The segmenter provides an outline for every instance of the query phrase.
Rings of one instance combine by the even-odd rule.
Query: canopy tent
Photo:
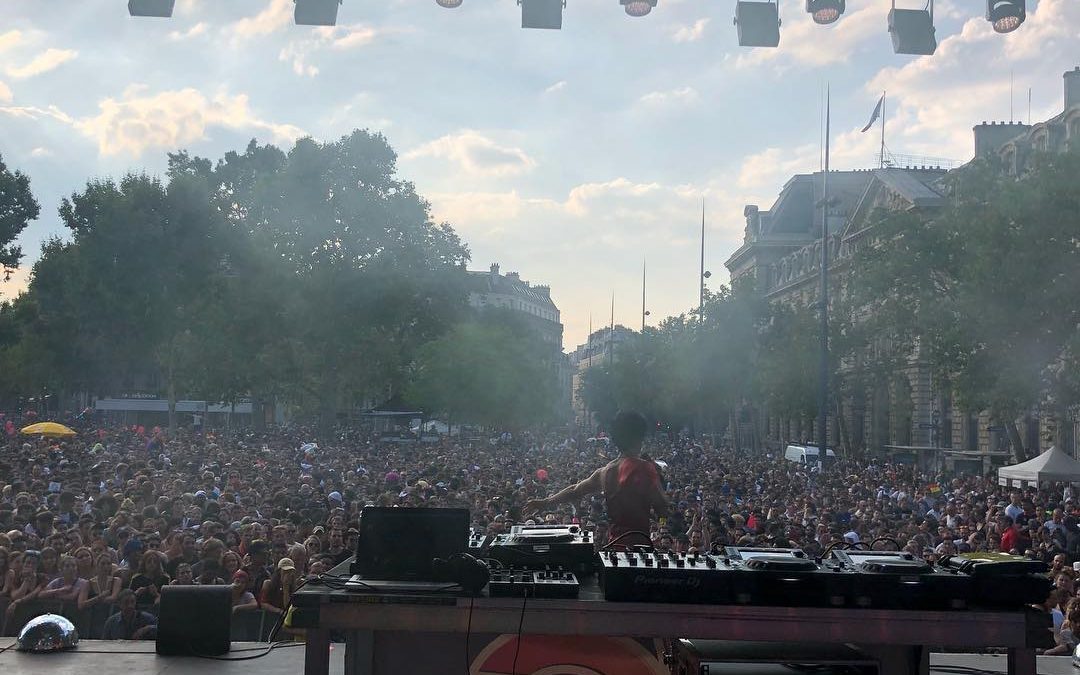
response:
[[[1003,467],[998,470],[999,485],[1015,485],[1021,482],[1034,483],[1055,482],[1080,482],[1080,463],[1064,452],[1053,446],[1047,451],[1032,459],[1022,463]]]
[[[40,422],[28,426],[21,429],[21,433],[27,435],[39,435],[55,437],[64,437],[75,436],[76,432],[61,424],[54,422]]]

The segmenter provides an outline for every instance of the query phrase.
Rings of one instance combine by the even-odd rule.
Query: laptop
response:
[[[456,593],[462,590],[458,583],[436,580],[433,568],[433,559],[438,558],[446,559],[456,553],[466,553],[468,543],[469,509],[438,508],[366,507],[362,510],[355,560],[350,571],[354,574],[345,585],[347,590],[366,592],[431,593]]]

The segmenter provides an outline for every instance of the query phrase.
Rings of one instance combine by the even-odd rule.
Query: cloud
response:
[[[699,97],[698,93],[692,86],[686,86],[681,88],[665,91],[656,91],[650,92],[640,97],[639,101],[644,104],[651,105],[684,104],[691,104],[697,101]]]
[[[145,87],[128,88],[120,101],[109,97],[99,103],[99,114],[76,122],[75,127],[85,135],[97,141],[101,156],[124,154],[136,157],[149,147],[173,148],[205,138],[208,128],[219,127],[236,130],[249,129],[269,132],[276,143],[290,142],[303,135],[303,131],[294,125],[269,122],[258,117],[251,111],[247,94],[228,95],[222,91],[211,98],[192,88],[161,92],[151,95],[144,95]]]
[[[282,29],[289,25],[292,19],[294,5],[293,0],[271,0],[270,4],[262,11],[252,17],[246,17],[234,23],[227,29],[238,41],[270,34]]]
[[[502,146],[476,131],[467,129],[456,133],[443,136],[420,146],[404,154],[403,159],[430,157],[448,160],[456,163],[467,172],[471,174],[497,176],[519,174],[530,170],[536,165],[535,161],[520,148]]]
[[[619,177],[610,181],[587,183],[579,185],[570,190],[564,206],[567,212],[579,216],[583,216],[589,213],[592,204],[605,198],[613,197],[632,198],[645,196],[660,190],[661,186],[657,183],[635,183],[624,177]]]
[[[1015,89],[1018,103],[1023,97],[1022,91],[1031,85],[1036,95],[1053,92],[1053,112],[1061,112],[1061,70],[1073,66],[1080,47],[1080,3],[1070,0],[1041,0],[1018,31],[1007,35],[997,35],[984,17],[970,17],[959,32],[942,40],[934,56],[917,58],[900,67],[882,68],[866,85],[867,110],[881,90],[887,90],[890,105],[886,144],[907,154],[966,159],[973,155],[971,127],[984,120],[1005,120],[1010,108],[1010,71],[1017,74]],[[1062,69],[1048,68],[1048,64],[1056,64]]]
[[[851,8],[834,24],[827,26],[816,25],[806,12],[804,0],[784,0],[781,5],[781,40],[779,49],[758,48],[744,51],[736,58],[736,68],[754,67],[773,62],[780,71],[792,68],[812,68],[832,64],[848,62],[860,45],[869,40],[881,40],[886,32],[886,18],[891,7],[891,0],[867,0],[857,9]]]
[[[544,90],[544,94],[549,95],[559,92],[565,89],[567,85],[567,81],[561,80],[549,86]]]
[[[0,34],[0,53],[14,47],[21,43],[23,39],[23,34],[17,30],[11,30]]]
[[[709,21],[708,17],[697,20],[693,25],[688,26],[684,25],[679,27],[673,34],[672,38],[677,43],[695,42],[701,39],[704,35],[705,28]]]
[[[279,60],[290,63],[294,72],[298,75],[312,77],[320,72],[318,67],[309,63],[309,58],[319,51],[328,49],[343,51],[370,45],[383,35],[405,32],[405,29],[377,28],[367,24],[357,24],[315,28],[309,37],[290,41],[279,53]]]
[[[223,91],[209,98],[201,92],[191,88],[147,94],[144,86],[132,86],[127,89],[119,100],[110,97],[100,101],[98,115],[76,119],[55,107],[0,107],[0,113],[27,119],[50,118],[69,125],[97,143],[99,154],[106,156],[125,154],[136,158],[149,148],[174,148],[206,138],[209,129],[217,127],[233,130],[251,130],[268,133],[276,143],[291,142],[305,133],[294,125],[267,121],[252,113],[247,94],[229,95]]]
[[[4,275],[0,273],[0,299],[7,300],[12,300],[23,293],[28,289],[29,279],[32,269],[30,265],[23,264],[11,270],[9,281],[4,282]]]
[[[323,43],[334,49],[345,50],[370,44],[381,34],[388,31],[381,31],[370,25],[364,24],[353,24],[319,28],[314,31]]]
[[[22,66],[9,66],[6,70],[7,74],[16,79],[24,79],[32,77],[48,72],[77,57],[78,51],[50,48]]]
[[[168,35],[168,39],[174,41],[181,41],[204,35],[207,31],[208,25],[204,22],[198,22],[186,31],[171,31]]]
[[[31,106],[12,106],[0,107],[0,112],[16,118],[35,120],[43,118],[50,118],[66,124],[74,124],[75,120],[54,105],[51,105],[46,108]]]
[[[815,171],[819,168],[819,148],[811,143],[793,148],[785,148],[771,147],[759,152],[748,155],[744,159],[737,178],[737,184],[740,189],[748,191],[765,190],[779,191],[785,181],[793,174]]]
[[[50,150],[44,147],[36,147],[30,152],[31,156],[36,158],[51,157],[54,153]]]
[[[13,99],[13,95],[10,89],[4,82],[0,81],[0,103],[10,103]]]

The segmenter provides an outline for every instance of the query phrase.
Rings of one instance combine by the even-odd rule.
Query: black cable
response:
[[[633,531],[628,531],[614,538],[601,548],[601,550],[606,550],[617,543],[619,541],[624,538],[634,534],[643,536],[651,541],[649,534],[642,531],[631,530]]]
[[[2,649],[0,649],[0,654],[2,654],[11,649],[17,645],[17,641],[13,639],[13,642],[6,647]]]
[[[226,656],[217,656],[193,653],[190,655],[200,658],[223,661],[242,661],[258,659],[266,656],[277,647],[288,646],[297,646],[305,643],[287,641],[282,642],[275,642],[270,644],[263,650],[256,654],[234,658]]]
[[[870,544],[871,551],[876,543],[880,542],[884,542],[891,543],[895,546],[895,550],[899,552],[903,549],[897,540],[891,537],[886,536],[882,536],[873,540]]]
[[[521,644],[523,623],[528,595],[527,590],[524,596],[523,594],[523,599],[521,613],[519,619],[513,664],[511,673],[517,674],[517,665]]]
[[[465,675],[470,675],[470,651],[471,623],[473,614],[474,602],[474,598],[470,597],[465,644],[465,666],[464,671]]]

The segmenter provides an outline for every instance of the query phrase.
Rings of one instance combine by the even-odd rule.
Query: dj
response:
[[[579,500],[586,496],[599,492],[603,493],[610,525],[607,542],[624,546],[650,545],[650,512],[655,511],[658,517],[665,517],[669,507],[663,491],[657,466],[651,459],[641,457],[642,445],[648,425],[644,417],[638,412],[619,412],[613,421],[611,434],[621,456],[593,472],[588,478],[547,498],[531,500],[525,504],[524,513],[529,514],[546,507]]]

